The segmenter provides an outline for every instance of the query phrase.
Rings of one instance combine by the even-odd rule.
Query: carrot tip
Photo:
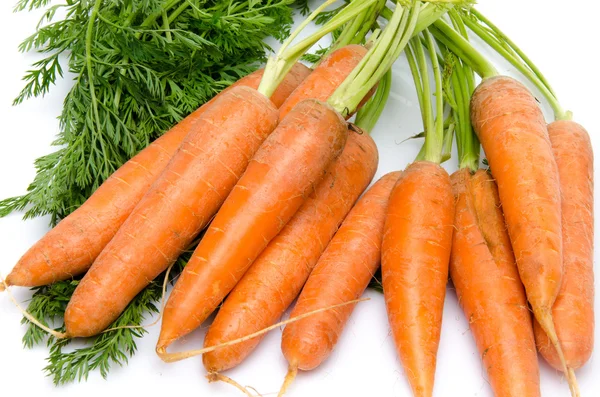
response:
[[[551,310],[546,308],[538,308],[534,310],[534,314],[540,325],[547,335],[549,340],[556,350],[560,361],[563,367],[563,371],[567,380],[572,397],[580,397],[580,392],[576,377],[573,369],[568,367],[555,328]]]
[[[297,366],[290,366],[287,373],[282,386],[278,394],[278,397],[283,397],[290,385],[292,384],[296,377],[298,370]]]
[[[206,377],[209,383],[217,382],[220,381],[231,385],[235,387],[239,390],[246,395],[250,397],[256,397],[247,389],[250,387],[245,387],[241,385],[237,382],[230,378],[226,376],[216,372],[211,372],[206,375]]]

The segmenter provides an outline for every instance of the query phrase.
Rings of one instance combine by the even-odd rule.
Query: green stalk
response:
[[[372,98],[358,111],[355,124],[364,131],[370,133],[375,126],[388,100],[392,83],[392,72],[390,68],[386,73],[379,83],[376,91]]]
[[[422,2],[414,0],[410,9],[398,4],[388,24],[380,36],[359,64],[337,89],[327,102],[345,117],[355,111],[359,104],[368,92],[383,76],[404,49],[413,33],[418,20],[420,10],[422,6]]]
[[[262,80],[257,90],[269,98],[297,60],[311,47],[324,36],[345,24],[363,12],[374,4],[376,0],[355,0],[349,4],[326,24],[313,34],[292,47],[290,45],[304,28],[321,12],[328,6],[338,0],[327,0],[304,20],[301,24],[282,45],[279,51],[275,56],[269,57]]]
[[[92,46],[94,25],[97,18],[102,0],[96,0],[88,21],[86,33],[85,50],[85,61],[87,70],[90,93],[95,121],[98,130],[101,130],[101,125],[98,110],[98,104],[95,89],[93,76],[92,53]]]
[[[446,46],[460,58],[467,63],[484,79],[496,76],[499,74],[495,67],[484,57],[463,37],[449,25],[445,21],[438,19],[432,24],[431,31],[437,40],[441,42]]]
[[[462,18],[465,24],[480,38],[496,51],[536,86],[549,102],[554,112],[556,120],[570,120],[572,117],[572,113],[564,110],[558,101],[555,93],[545,77],[525,53],[501,31],[490,21],[477,11],[472,8],[471,12],[478,20],[486,25],[487,29],[472,19],[467,16]]]

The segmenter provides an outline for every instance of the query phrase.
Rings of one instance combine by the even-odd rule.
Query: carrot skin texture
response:
[[[74,338],[94,335],[102,331],[116,319],[134,297],[173,262],[210,221],[236,183],[248,164],[250,159],[278,123],[278,112],[269,100],[255,90],[247,87],[236,87],[220,97],[202,116],[194,131],[188,135],[178,151],[164,171],[97,259],[77,287],[65,312],[65,322],[67,333]]]
[[[360,298],[380,263],[383,231],[390,194],[401,172],[392,172],[384,176],[370,188],[351,211],[319,260],[307,281],[290,316],[292,318],[319,309],[340,304]],[[302,370],[310,370],[319,366],[332,352],[356,304],[352,304],[313,315],[287,325],[283,332],[282,341],[282,351],[290,366]]]
[[[445,296],[453,229],[454,201],[449,175],[440,165],[426,161],[421,161],[410,164],[400,177],[391,194],[382,243],[382,281],[388,316],[397,349],[414,395],[420,397],[430,397],[433,392],[437,352],[439,344],[443,308]]]
[[[347,45],[333,52],[324,59],[314,70],[289,96],[280,108],[280,119],[283,119],[298,103],[307,98],[316,99],[322,101],[326,101],[331,96],[344,80],[360,62],[366,54],[368,50],[364,47],[360,45]]]
[[[555,121],[548,126],[549,135],[557,164],[561,186],[562,212],[563,259],[564,269],[562,286],[552,310],[558,336],[569,368],[578,369],[588,361],[592,353],[594,342],[594,284],[593,261],[594,221],[593,208],[594,204],[593,191],[593,153],[589,135],[583,127],[572,121]],[[562,371],[562,366],[555,350],[537,322],[534,327],[537,346],[543,358],[555,368]]]
[[[216,308],[237,283],[257,257],[293,216],[324,176],[327,168],[341,153],[347,139],[348,132],[345,120],[328,104],[315,100],[305,100],[297,105],[281,122],[275,131],[265,142],[250,162],[247,169],[217,214],[176,284],[165,307],[157,351],[164,351],[170,343],[196,329]]]
[[[369,135],[350,133],[344,150],[340,156],[330,167],[327,174],[317,188],[279,234],[268,245],[228,296],[207,332],[204,344],[210,346],[236,339],[265,328],[277,322],[301,291],[314,266],[346,215],[374,176],[378,162],[377,146]],[[210,372],[221,372],[240,364],[260,343],[262,336],[248,341],[213,351],[203,355],[204,366]]]
[[[536,317],[549,314],[560,289],[563,269],[562,260],[561,209],[558,169],[553,155],[545,121],[538,103],[525,86],[510,77],[495,77],[483,81],[474,92],[471,105],[471,115],[474,127],[488,159],[492,174],[496,180],[511,241],[522,281]]]
[[[450,272],[460,304],[464,311],[487,373],[495,397],[541,396],[539,369],[533,333],[531,316],[506,229],[495,182],[487,172],[479,170],[472,177],[468,169],[462,169],[453,174],[451,178],[456,199],[455,226],[450,264]]]
[[[187,117],[140,152],[111,175],[83,205],[62,221],[24,254],[6,280],[8,285],[25,286],[39,286],[72,278],[87,271],[93,262],[122,225],[154,181],[157,179],[202,114],[213,104],[215,97]],[[306,66],[296,63],[270,99],[278,107],[311,71]],[[246,86],[257,89],[263,74],[261,69],[239,80],[224,90],[217,97],[235,86]]]

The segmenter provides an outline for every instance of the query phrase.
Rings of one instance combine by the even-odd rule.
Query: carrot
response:
[[[146,192],[164,169],[188,133],[194,130],[194,126],[201,116],[214,102],[214,98],[191,114],[118,169],[82,206],[67,217],[24,254],[6,280],[7,285],[26,286],[39,286],[71,278],[85,272],[112,238]],[[270,100],[279,107],[287,97],[311,71],[303,65],[297,62]],[[258,87],[264,71],[261,69],[241,79],[223,91],[220,95],[236,86]]]
[[[460,303],[465,313],[489,378],[490,384],[495,396],[540,396],[539,369],[532,328],[532,323],[523,286],[521,282],[502,214],[497,188],[491,176],[483,170],[479,170],[472,176],[466,167],[451,176],[456,202],[456,208],[450,268],[450,274]]]
[[[561,343],[568,368],[572,370],[578,369],[588,361],[592,353],[594,341],[594,319],[593,228],[593,154],[589,136],[585,129],[574,121],[555,121],[548,126],[548,130],[554,156],[557,162],[561,191],[563,254],[564,271],[562,285],[552,311],[558,337]],[[558,356],[550,341],[540,326],[536,322],[535,333],[538,349],[547,362],[557,369],[562,370],[562,365]]]
[[[165,307],[157,351],[161,358],[167,356],[166,349],[171,343],[197,328],[217,307],[236,284],[256,258],[287,223],[311,193],[314,187],[324,176],[326,168],[340,154],[347,139],[347,126],[343,118],[331,106],[316,100],[305,100],[297,105],[283,120],[250,162],[247,169],[219,211],[177,282]]]
[[[421,397],[432,396],[446,287],[453,230],[454,201],[449,174],[441,167],[444,138],[443,89],[442,75],[434,41],[429,31],[425,29],[422,42],[420,37],[412,38],[406,53],[417,91],[425,130],[424,159],[411,163],[401,175],[391,193],[383,235],[381,268],[382,282],[389,321],[398,353],[414,395]],[[430,86],[426,52],[431,60],[435,83],[435,92]],[[433,92],[436,98],[435,111],[431,100]]]
[[[381,244],[389,197],[393,188],[401,172],[393,172],[384,176],[367,191],[350,212],[319,260],[304,287],[290,317],[296,317],[319,308],[331,306],[359,298],[362,294],[379,266],[381,255]],[[313,369],[320,365],[331,353],[355,305],[349,305],[337,309],[324,312],[303,319],[288,325],[284,330],[282,338],[282,351],[289,364],[290,372]]]
[[[444,299],[445,295],[452,235],[454,203],[449,177],[445,170],[435,163],[427,161],[413,162],[400,177],[391,194],[382,245],[382,280],[389,321],[398,351],[415,396],[431,396],[432,394]]]
[[[569,372],[556,331],[552,313],[552,309],[561,287],[563,272],[563,243],[561,221],[560,187],[557,163],[553,155],[547,127],[541,110],[536,99],[525,86],[510,77],[500,76],[493,66],[462,37],[443,21],[437,20],[434,26],[441,34],[438,38],[454,51],[463,54],[483,78],[483,82],[476,88],[471,101],[471,119],[476,133],[486,153],[492,174],[496,179],[509,233],[521,279],[525,287],[527,297],[535,317],[556,350],[567,378],[572,396],[580,395],[573,370]]]
[[[311,98],[326,101],[359,63],[363,58],[367,52],[366,48],[360,45],[347,45],[329,54],[314,70],[289,96],[280,108],[280,118],[283,119],[298,103],[307,98]]]
[[[226,299],[206,335],[204,346],[210,346],[236,339],[274,324],[283,314],[300,292],[314,266],[351,207],[374,176],[378,160],[377,148],[369,135],[350,134],[344,151],[332,165],[312,196],[308,199],[285,227],[270,243]],[[236,366],[254,350],[262,338],[257,338],[203,355],[204,365],[209,372],[219,372]]]
[[[205,111],[166,168],[99,256],[76,289],[68,305],[64,316],[67,335],[72,337],[89,336],[99,333],[115,320],[135,296],[174,261],[207,224],[226,198],[247,166],[250,158],[278,123],[278,111],[265,96],[248,87],[234,87],[220,97]]]

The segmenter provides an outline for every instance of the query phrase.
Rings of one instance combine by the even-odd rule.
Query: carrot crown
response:
[[[372,7],[380,0],[354,0],[346,5],[343,9],[326,23],[316,32],[293,46],[290,46],[303,29],[323,11],[328,6],[339,0],[327,0],[306,18],[294,32],[289,37],[283,44],[276,55],[269,57],[265,69],[258,91],[268,97],[270,97],[292,67],[301,57],[305,53],[318,41],[327,34],[332,32],[356,17],[363,14]]]

